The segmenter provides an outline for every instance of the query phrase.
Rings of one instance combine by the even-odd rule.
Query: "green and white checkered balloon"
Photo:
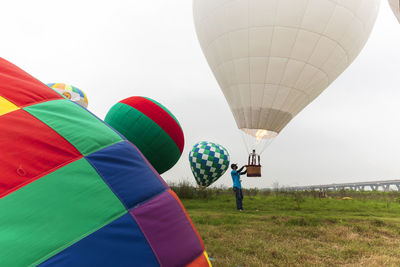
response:
[[[189,160],[192,172],[195,178],[198,185],[201,186],[207,187],[213,183],[221,177],[225,173],[228,168],[230,159],[228,151],[222,146],[211,142],[202,142],[196,143],[189,154]]]

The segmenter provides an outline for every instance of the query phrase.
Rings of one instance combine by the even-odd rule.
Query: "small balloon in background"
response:
[[[74,86],[62,83],[49,83],[48,86],[64,96],[66,98],[86,108],[88,107],[88,100],[86,95],[83,91],[78,88]]]
[[[107,123],[124,136],[139,149],[156,170],[161,174],[167,171],[174,166],[179,159],[184,149],[184,135],[181,127],[175,116],[165,107],[156,101],[145,97],[135,96],[120,101],[111,108],[106,116],[105,121]]]
[[[203,187],[207,187],[216,181],[225,173],[228,168],[230,160],[229,152],[223,146],[211,142],[207,142],[203,141],[198,143],[194,145],[189,155],[189,161],[192,172],[196,181],[199,186]]]

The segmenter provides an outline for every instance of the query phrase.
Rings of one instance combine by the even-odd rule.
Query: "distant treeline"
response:
[[[255,188],[247,189],[243,189],[243,194],[246,196],[276,196],[299,197],[329,198],[339,198],[348,197],[359,200],[372,200],[391,201],[400,202],[400,192],[396,191],[385,192],[379,191],[355,191],[347,189],[343,190],[322,192],[318,191],[288,191],[283,187],[279,188],[278,186],[272,189],[259,189]],[[182,181],[178,183],[169,183],[170,188],[182,199],[211,199],[223,195],[234,195],[232,188],[224,187],[215,187],[203,188],[193,185],[186,181]]]

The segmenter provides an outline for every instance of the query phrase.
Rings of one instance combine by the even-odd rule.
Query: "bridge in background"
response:
[[[386,181],[373,181],[367,182],[345,183],[337,184],[315,185],[305,186],[285,187],[286,190],[295,191],[313,191],[318,190],[323,191],[332,190],[334,191],[347,189],[354,190],[363,191],[368,188],[375,191],[381,189],[386,192],[390,191],[392,189],[396,189],[400,192],[400,180],[388,180]]]

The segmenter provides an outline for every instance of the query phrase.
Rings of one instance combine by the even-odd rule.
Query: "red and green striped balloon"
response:
[[[105,121],[111,126],[123,135],[139,149],[153,166],[160,174],[165,172],[174,166],[179,159],[183,151],[184,145],[184,135],[181,127],[178,121],[172,113],[163,105],[152,99],[145,97],[134,96],[123,100],[114,105],[107,114]]]

